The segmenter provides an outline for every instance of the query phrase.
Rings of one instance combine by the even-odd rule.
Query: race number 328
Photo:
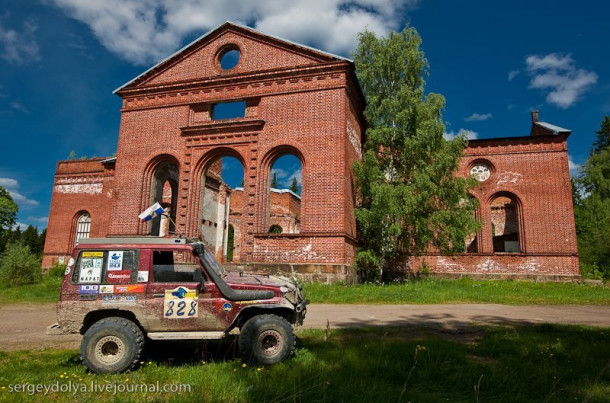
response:
[[[198,309],[197,300],[190,298],[183,298],[185,299],[180,299],[164,300],[164,317],[167,318],[179,319],[184,318],[192,318],[198,316]]]

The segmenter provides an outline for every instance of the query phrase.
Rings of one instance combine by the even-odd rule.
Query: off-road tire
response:
[[[262,364],[274,364],[283,361],[293,354],[296,344],[296,338],[292,327],[287,320],[279,316],[270,314],[256,316],[248,320],[241,328],[238,342],[240,353],[244,359],[258,362]]]
[[[144,345],[144,335],[138,326],[133,322],[127,319],[119,317],[109,317],[100,320],[92,325],[86,332],[81,343],[80,356],[85,368],[94,373],[118,373],[130,370],[138,364]]]

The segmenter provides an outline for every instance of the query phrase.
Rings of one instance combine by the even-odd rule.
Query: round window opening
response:
[[[240,59],[240,51],[234,48],[230,48],[222,52],[219,57],[220,65],[223,70],[229,70],[235,67],[238,63]]]
[[[471,176],[481,182],[485,181],[490,178],[491,172],[490,166],[484,163],[478,163],[473,166],[472,167],[470,171]]]

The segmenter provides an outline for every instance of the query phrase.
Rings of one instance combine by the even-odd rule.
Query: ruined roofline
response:
[[[270,188],[270,191],[274,193],[279,193],[281,194],[288,193],[294,196],[300,200],[301,200],[301,196],[288,189],[282,189]],[[243,191],[243,187],[237,187],[232,190],[236,191]]]
[[[229,21],[227,21],[197,38],[161,61],[157,63],[136,77],[114,90],[112,93],[115,94],[143,78],[163,65],[168,63],[177,56],[196,44],[215,33],[225,26],[231,26],[245,30],[258,35],[264,36],[271,39],[312,52],[325,56],[349,62],[351,64],[353,64],[353,60],[328,52],[301,44],[282,38],[264,33],[244,25]]]

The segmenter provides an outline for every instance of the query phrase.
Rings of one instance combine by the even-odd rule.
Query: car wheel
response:
[[[102,319],[95,323],[88,329],[83,338],[80,351],[81,359],[86,368],[94,373],[117,373],[127,371],[136,366],[139,361],[144,345],[144,335],[138,326],[133,321],[118,317],[110,317]]]
[[[241,329],[239,337],[239,347],[242,357],[248,360],[254,360],[263,364],[274,364],[282,361],[289,357],[294,351],[296,342],[296,338],[292,327],[287,320],[277,315],[266,314],[256,316],[248,320]]]

